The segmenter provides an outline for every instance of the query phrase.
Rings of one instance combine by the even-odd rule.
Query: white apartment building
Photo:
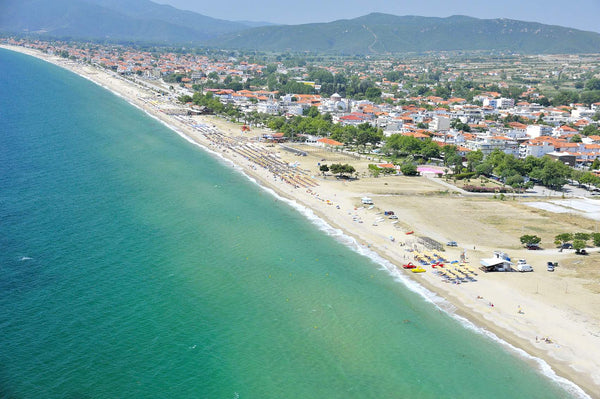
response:
[[[585,107],[577,107],[577,108],[571,111],[571,118],[576,119],[588,118],[592,118],[595,114],[595,111],[589,108]]]
[[[521,144],[519,148],[519,158],[525,158],[528,156],[532,156],[537,158],[542,157],[547,154],[554,151],[554,147],[551,143],[547,142],[537,142],[533,143],[527,142],[528,143]]]
[[[489,106],[495,109],[501,109],[510,108],[514,107],[514,99],[506,98],[496,98],[498,99],[486,97],[483,101],[483,106]]]
[[[450,119],[447,117],[436,115],[435,117],[434,115],[432,122],[430,122],[429,127],[430,130],[437,131],[449,130],[450,128]]]
[[[551,136],[553,132],[553,128],[551,126],[541,125],[528,125],[526,131],[526,135],[530,138],[536,138],[542,136]]]
[[[261,102],[257,104],[257,110],[259,113],[263,113],[267,114],[274,115],[278,114],[280,110],[280,107],[278,103],[273,101],[268,101],[266,102]]]
[[[506,137],[502,136],[496,136],[487,135],[483,136],[478,136],[473,140],[467,140],[464,146],[474,151],[479,150],[486,156],[487,156],[495,150],[499,150],[505,153],[512,155],[516,157],[519,156],[519,146],[517,142]]]

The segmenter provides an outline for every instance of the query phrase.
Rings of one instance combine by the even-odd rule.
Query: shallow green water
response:
[[[0,397],[21,398],[483,398],[562,398],[571,396],[528,364],[490,339],[467,328],[395,280],[384,268],[338,242],[289,206],[257,187],[236,171],[183,140],[161,124],[92,83],[30,57],[0,50],[0,329]]]

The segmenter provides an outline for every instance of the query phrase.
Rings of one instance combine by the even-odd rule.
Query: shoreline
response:
[[[214,143],[180,119],[168,115],[140,100],[139,95],[152,95],[129,81],[94,67],[54,57],[32,49],[0,45],[5,49],[20,52],[57,65],[77,74],[110,91],[164,124],[191,143],[199,146],[231,164],[261,187],[284,199],[320,228],[329,232],[305,212],[310,211],[327,226],[354,241],[353,245],[346,244],[356,251],[372,259],[375,253],[383,261],[389,263],[389,267],[378,261],[393,278],[403,280],[403,284],[462,323],[464,319],[479,331],[520,356],[576,397],[600,397],[600,340],[596,334],[597,315],[585,313],[576,320],[563,316],[574,309],[570,303],[556,310],[555,303],[543,303],[546,298],[539,297],[536,304],[535,299],[511,285],[522,274],[514,273],[503,281],[497,276],[481,276],[480,281],[456,286],[442,283],[432,272],[420,277],[396,268],[407,255],[403,247],[390,243],[391,234],[403,234],[389,224],[384,232],[369,227],[367,222],[375,213],[356,205],[356,193],[348,190],[345,182],[313,177],[319,185],[314,190],[318,196],[274,178],[270,172],[256,167],[250,160]],[[232,131],[233,125],[204,116],[201,120],[223,132],[229,131],[229,137],[236,137]],[[542,315],[523,321],[523,317],[515,315],[516,303],[525,305],[526,317],[535,310]],[[552,336],[560,346],[539,343],[531,338],[539,336]],[[352,214],[365,219],[364,225],[358,224],[348,218]],[[406,223],[424,230],[437,228],[434,226],[422,226],[409,221]],[[576,336],[580,330],[593,330],[587,337]],[[491,310],[487,305],[488,297],[497,305]],[[325,198],[339,205],[339,210],[325,202]],[[586,338],[577,345],[567,340],[571,334],[571,341]],[[478,298],[478,291],[485,294],[485,303]],[[404,236],[404,243],[409,243],[409,236]],[[415,221],[420,215],[412,215]],[[521,281],[520,290],[525,290]],[[553,370],[546,370],[548,364]],[[439,305],[437,298],[444,303]],[[416,289],[413,284],[423,288]]]

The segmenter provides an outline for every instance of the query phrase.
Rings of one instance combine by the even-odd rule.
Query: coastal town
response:
[[[480,54],[474,62],[459,54],[416,55],[400,59],[354,57],[306,58],[288,54],[262,54],[176,49],[139,49],[123,46],[5,38],[1,44],[56,63],[112,90],[169,126],[190,141],[230,161],[263,186],[304,207],[351,237],[358,253],[385,259],[394,277],[416,282],[432,292],[428,298],[435,303],[438,294],[450,302],[440,308],[481,325],[513,346],[549,361],[560,376],[566,376],[590,392],[599,392],[597,349],[598,320],[591,317],[598,305],[599,271],[595,263],[597,226],[595,196],[600,184],[600,78],[600,62],[596,56],[525,56]],[[580,256],[570,245],[577,234],[586,234],[585,244],[591,256]],[[487,273],[491,271],[516,271],[525,264],[532,273]],[[519,241],[520,237],[538,237],[541,245]],[[572,330],[582,331],[577,340],[572,340]],[[560,233],[571,234],[558,243]]]
[[[521,159],[547,156],[574,167],[589,169],[600,156],[600,133],[597,126],[600,113],[600,81],[596,77],[600,68],[597,58],[582,56],[540,56],[519,57],[519,62],[513,63],[513,57],[482,57],[482,62],[469,62],[449,56],[409,60],[380,59],[374,60],[335,59],[309,65],[304,60],[278,61],[264,56],[261,63],[253,62],[254,56],[230,54],[198,55],[192,52],[145,51],[121,46],[80,45],[6,39],[5,43],[33,48],[78,62],[90,63],[154,88],[171,98],[187,98],[192,112],[219,112],[193,103],[193,94],[199,90],[236,109],[226,116],[250,126],[272,126],[274,117],[281,116],[288,119],[304,115],[313,107],[337,126],[356,126],[367,124],[378,129],[382,136],[368,142],[370,150],[377,150],[390,136],[399,135],[432,141],[441,147],[453,145],[463,159],[471,152],[479,151],[485,157],[497,150]],[[312,128],[286,133],[279,140],[292,138],[310,142],[328,138],[327,145],[348,147],[361,140],[351,135],[338,135]],[[182,103],[180,109],[169,107],[164,111],[187,113]],[[550,85],[553,98],[544,95]],[[283,78],[288,83],[278,84]]]

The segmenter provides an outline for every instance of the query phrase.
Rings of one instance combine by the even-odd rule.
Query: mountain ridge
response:
[[[107,39],[152,42],[165,44],[188,43],[199,44],[206,40],[225,33],[247,29],[248,26],[235,22],[216,19],[189,11],[182,11],[168,5],[160,5],[147,0],[129,0],[125,2],[117,0],[54,0],[50,3],[46,0],[3,0],[3,11],[0,15],[0,31],[15,33],[37,33],[53,37],[92,40],[103,40]]]
[[[382,13],[373,13],[351,19],[296,25],[280,25],[257,22],[239,22],[216,19],[190,11],[179,10],[169,5],[155,3],[149,0],[15,0],[3,0],[3,11],[0,15],[0,32],[18,34],[34,33],[47,37],[80,40],[100,40],[138,42],[171,45],[207,46],[216,48],[281,52],[285,51],[329,53],[343,55],[359,55],[421,53],[435,51],[494,51],[518,53],[600,53],[600,33],[552,25],[508,19],[480,19],[463,15],[444,17],[399,16]]]
[[[591,32],[551,25],[507,19],[481,19],[460,15],[445,17],[396,16],[380,13],[372,13],[352,19],[343,19],[326,23],[261,27],[224,35],[209,41],[211,45],[226,48],[257,49],[265,51],[284,51],[288,50],[326,52],[346,54],[365,54],[461,50],[465,51],[492,50],[533,53],[553,53],[600,52],[600,34]]]

